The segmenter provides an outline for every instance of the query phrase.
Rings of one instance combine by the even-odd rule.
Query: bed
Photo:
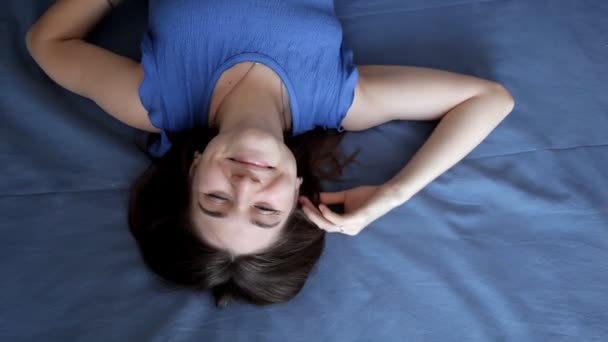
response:
[[[222,310],[215,308],[209,295],[168,288],[144,267],[126,223],[127,188],[148,161],[135,144],[142,136],[113,120],[91,102],[60,89],[37,67],[24,48],[24,33],[52,1],[4,0],[0,15],[0,341],[541,341],[608,341],[608,22],[608,2],[600,0],[336,0],[336,8],[344,28],[346,44],[353,48],[357,64],[403,64],[439,68],[497,80],[510,89],[517,103],[514,112],[473,153],[402,206],[371,225],[357,237],[328,235],[325,252],[302,292],[290,303],[267,307],[233,304]],[[341,178],[325,184],[325,189],[336,190],[359,184],[378,184],[389,178],[408,160],[432,130],[433,123],[397,122],[360,133],[348,133],[341,146],[346,152],[360,148],[358,162],[348,167]],[[93,33],[90,40],[123,54],[139,59],[139,41],[146,28],[146,1],[132,0],[115,10]]]

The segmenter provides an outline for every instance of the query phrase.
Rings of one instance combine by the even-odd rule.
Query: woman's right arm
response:
[[[150,132],[160,131],[151,124],[146,111],[139,98],[138,90],[143,78],[143,71],[139,63],[83,41],[87,34],[111,8],[107,0],[59,0],[31,27],[26,36],[26,45],[31,55],[49,77],[68,90],[92,100],[113,117],[130,126]]]

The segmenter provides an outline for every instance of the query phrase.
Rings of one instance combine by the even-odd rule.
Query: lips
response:
[[[242,158],[229,158],[227,159],[231,161],[242,165],[248,168],[250,168],[260,170],[270,170],[275,168],[273,167],[272,167],[265,163],[264,162],[254,161],[250,159]]]

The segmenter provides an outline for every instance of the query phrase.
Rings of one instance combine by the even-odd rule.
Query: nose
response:
[[[233,186],[236,186],[243,183],[259,183],[261,182],[259,178],[255,174],[251,173],[243,172],[232,172],[231,177],[230,179]]]
[[[253,193],[261,186],[261,182],[259,178],[255,174],[251,173],[243,172],[233,172],[230,178],[230,182],[235,192],[237,198],[243,201],[247,201],[247,198]]]

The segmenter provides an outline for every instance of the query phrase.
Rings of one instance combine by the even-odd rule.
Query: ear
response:
[[[192,179],[199,163],[200,162],[201,154],[201,153],[197,151],[194,153],[194,157],[189,170],[189,178]]]
[[[303,178],[302,177],[298,177],[297,179],[295,192],[294,201],[294,206],[297,206],[299,197],[300,188],[303,182]]]

